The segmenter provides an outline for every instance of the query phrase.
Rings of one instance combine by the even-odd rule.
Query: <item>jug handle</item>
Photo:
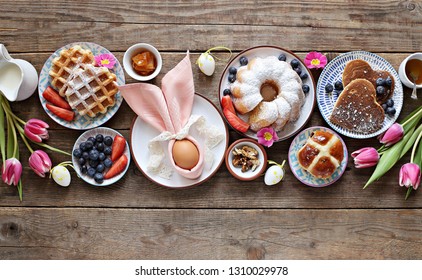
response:
[[[0,60],[4,60],[3,59],[8,61],[12,60],[12,58],[8,52],[6,48],[3,44],[0,44]]]

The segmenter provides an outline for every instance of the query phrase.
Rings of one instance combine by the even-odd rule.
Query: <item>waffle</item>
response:
[[[80,45],[76,45],[68,49],[64,49],[60,52],[60,56],[53,59],[51,69],[49,73],[52,79],[51,83],[58,91],[61,96],[64,96],[66,91],[66,83],[69,78],[74,70],[79,68],[85,64],[90,64],[94,65],[95,61],[93,53],[89,50],[84,50]]]
[[[118,86],[116,82],[116,75],[112,73],[105,67],[95,67],[92,65],[86,64],[72,73],[72,79],[66,82],[67,87],[65,95],[72,109],[76,109],[80,115],[87,115],[94,118],[99,113],[105,114],[108,107],[115,105],[115,95],[118,91]]]

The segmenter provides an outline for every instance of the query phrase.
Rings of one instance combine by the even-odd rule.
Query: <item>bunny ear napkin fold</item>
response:
[[[119,87],[121,93],[128,104],[131,108],[141,119],[155,128],[161,133],[150,141],[148,146],[150,154],[147,170],[169,180],[171,176],[174,169],[182,176],[191,179],[197,179],[202,173],[204,166],[211,168],[214,160],[212,149],[220,143],[224,138],[224,134],[215,127],[208,124],[203,116],[199,115],[192,115],[192,108],[195,94],[191,64],[188,52],[185,58],[181,61],[163,77],[161,84],[161,89],[154,85],[146,83],[140,83],[124,85]],[[187,139],[196,147],[199,154],[199,158],[193,168],[189,169],[185,169],[178,166],[173,157],[173,147],[176,141]],[[191,128],[197,131],[204,144],[202,145],[188,133]],[[171,166],[166,165],[164,160],[166,156],[165,150],[162,147],[162,143],[168,141],[168,147],[167,152]]]

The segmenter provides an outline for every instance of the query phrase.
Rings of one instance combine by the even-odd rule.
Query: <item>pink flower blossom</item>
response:
[[[399,185],[401,186],[405,186],[406,188],[413,187],[414,190],[418,190],[417,189],[420,184],[421,180],[421,171],[419,165],[418,165],[414,163],[406,163],[401,167],[399,175]]]
[[[5,162],[3,166],[2,173],[2,179],[6,184],[10,185],[15,184],[13,185],[17,186],[21,177],[22,171],[22,165],[18,159],[14,158],[10,158],[5,161]]]
[[[48,139],[49,137],[48,131],[47,128],[49,128],[49,125],[43,121],[38,119],[31,119],[29,120],[28,120],[24,127],[24,132],[27,137],[31,140],[38,143],[42,142],[43,139]]]
[[[270,147],[273,145],[274,141],[276,141],[279,139],[278,136],[275,131],[272,127],[267,127],[263,128],[257,132],[258,142],[260,144],[265,146]]]
[[[304,60],[305,65],[310,69],[314,68],[317,69],[321,69],[325,67],[327,63],[327,57],[324,55],[318,52],[312,51],[314,52],[309,52],[306,56]]]
[[[116,62],[116,61],[115,57],[111,54],[107,54],[109,53],[105,54],[102,54],[95,56],[95,61],[97,66],[101,67],[105,67],[109,69],[112,69],[114,66]]]
[[[29,164],[31,168],[35,173],[41,177],[45,177],[45,173],[49,172],[51,170],[52,164],[52,163],[48,155],[48,154],[41,150],[37,150],[32,153],[32,154],[29,159]]]
[[[385,133],[381,134],[378,138],[380,142],[381,143],[388,147],[396,143],[402,139],[404,134],[404,130],[402,126],[400,124],[396,123],[394,123]]]
[[[354,159],[355,167],[358,168],[365,168],[373,166],[377,164],[380,157],[376,149],[371,147],[366,147],[368,148],[363,148],[356,151],[351,154],[351,155]]]

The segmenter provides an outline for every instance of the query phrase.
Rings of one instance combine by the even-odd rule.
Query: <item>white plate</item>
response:
[[[289,161],[289,165],[292,172],[297,179],[304,184],[313,187],[324,187],[332,184],[338,180],[343,174],[347,166],[348,158],[348,154],[347,147],[342,138],[329,128],[321,127],[316,126],[308,128],[301,132],[295,137],[290,146],[288,155]],[[339,138],[343,146],[344,157],[340,165],[336,170],[329,178],[325,179],[321,179],[317,178],[302,168],[299,164],[297,156],[298,151],[305,145],[307,141],[315,131],[325,131],[329,132],[333,134]]]
[[[384,132],[395,122],[399,115],[403,104],[403,90],[401,82],[397,73],[390,63],[383,58],[375,54],[364,51],[353,51],[340,55],[332,60],[323,70],[318,81],[317,88],[317,101],[319,109],[324,119],[334,130],[348,137],[359,139],[365,139],[374,137]],[[338,94],[325,94],[325,87],[328,83],[333,85],[336,81],[342,81],[343,70],[348,62],[357,59],[361,59],[369,63],[373,70],[381,70],[388,71],[394,78],[395,87],[393,96],[396,112],[395,116],[393,117],[386,115],[381,129],[373,133],[369,134],[358,133],[341,127],[330,122],[329,118],[333,110]]]
[[[224,156],[228,145],[228,129],[220,113],[213,103],[204,97],[196,93],[195,96],[192,110],[192,114],[203,115],[208,123],[217,127],[224,135],[224,139],[212,150],[214,154],[214,162],[210,169],[206,164],[200,177],[194,180],[185,178],[176,172],[173,172],[172,176],[169,180],[161,177],[148,171],[147,167],[149,156],[148,144],[151,139],[160,134],[160,132],[145,122],[139,117],[135,118],[131,128],[131,150],[134,161],[139,169],[147,178],[156,183],[163,186],[173,188],[180,188],[196,186],[204,182],[213,176],[217,171],[224,160]],[[203,144],[203,140],[193,129],[191,135],[201,144]],[[167,150],[167,143],[164,143],[163,149]],[[170,165],[168,158],[166,158],[166,164]]]
[[[300,62],[300,68],[308,74],[308,78],[302,82],[310,87],[310,91],[306,95],[305,102],[302,108],[299,118],[296,122],[290,122],[278,133],[279,141],[289,138],[302,129],[308,121],[313,111],[315,104],[315,83],[311,72],[307,68],[300,58],[288,50],[274,46],[257,46],[243,51],[233,58],[228,64],[223,72],[219,86],[219,101],[221,107],[221,100],[223,96],[223,92],[226,88],[230,88],[231,83],[227,80],[229,74],[228,69],[232,66],[238,68],[240,67],[239,58],[245,56],[250,61],[255,57],[260,57],[264,58],[270,56],[275,56],[277,57],[281,54],[285,54],[287,59],[286,62],[290,63],[291,60],[297,58]],[[245,133],[241,133],[233,128],[234,130],[243,135],[253,139],[257,140],[256,132],[249,130]],[[244,120],[247,121],[247,116],[237,115]]]
[[[51,68],[52,60],[59,55],[60,51],[64,49],[67,49],[75,45],[80,45],[82,48],[91,50],[94,56],[105,53],[112,54],[107,49],[94,43],[86,42],[75,42],[67,45],[59,49],[52,54],[45,63],[40,73],[38,86],[39,96],[42,106],[48,115],[59,124],[70,129],[83,130],[94,128],[103,124],[109,120],[118,110],[122,102],[123,99],[119,91],[115,96],[116,102],[114,106],[109,108],[105,114],[98,114],[96,117],[92,118],[88,116],[81,116],[75,110],[75,119],[70,122],[63,120],[50,112],[46,107],[47,102],[42,95],[42,94],[47,87],[51,86],[51,77],[48,75]],[[125,79],[123,70],[117,58],[115,57],[116,63],[110,71],[116,75],[117,79],[117,84],[120,86],[125,84]]]
[[[90,177],[86,174],[82,174],[80,170],[80,166],[77,159],[73,154],[73,151],[79,147],[80,143],[87,141],[89,137],[94,137],[98,134],[102,134],[104,136],[110,136],[114,139],[115,136],[118,135],[122,136],[120,133],[113,129],[105,127],[101,127],[93,129],[84,132],[76,141],[73,147],[72,152],[72,162],[76,172],[81,179],[90,184],[96,186],[105,186],[110,185],[115,183],[122,178],[128,169],[130,164],[130,151],[129,146],[126,140],[126,147],[124,153],[128,159],[127,165],[124,171],[112,178],[108,179],[104,179],[103,183],[97,183],[94,179]],[[109,168],[105,168],[107,169],[103,173],[104,175]]]

